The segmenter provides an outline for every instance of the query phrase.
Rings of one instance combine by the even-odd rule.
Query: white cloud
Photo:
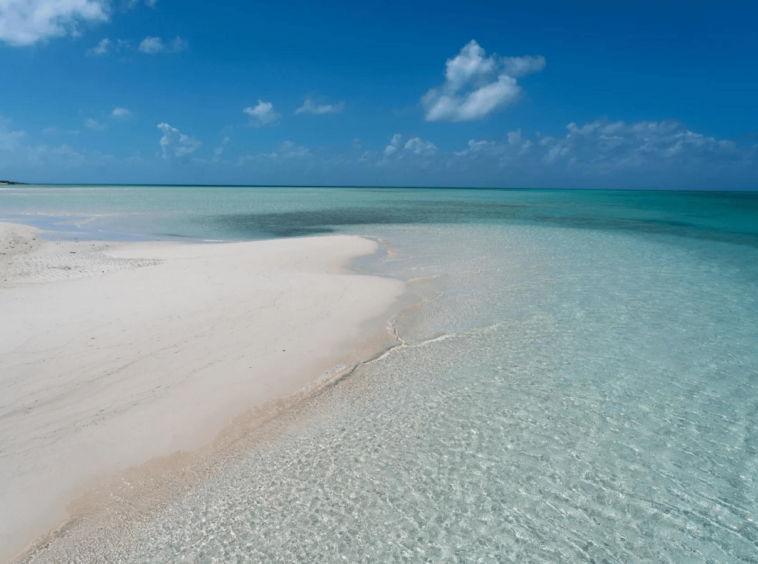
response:
[[[109,20],[108,5],[105,0],[1,0],[0,5],[0,40],[14,46],[26,46],[55,37],[79,34],[81,24],[102,22]]]
[[[160,37],[153,37],[147,36],[140,44],[138,48],[140,52],[147,54],[168,53],[178,53],[187,49],[188,47],[188,42],[178,36],[168,43],[164,43]]]
[[[102,56],[107,54],[113,47],[113,43],[109,38],[105,38],[100,41],[96,47],[92,48],[87,51],[87,55],[98,56]]]
[[[394,135],[382,153],[385,159],[393,156],[397,158],[403,158],[406,153],[410,153],[417,156],[428,157],[432,156],[438,152],[438,149],[434,143],[422,139],[418,137],[413,137],[403,144],[403,136],[399,133]]]
[[[97,121],[91,118],[87,118],[84,123],[85,128],[94,131],[101,131],[106,129],[107,125]]]
[[[454,154],[461,157],[466,157],[470,155],[486,154],[497,148],[498,144],[496,142],[483,140],[477,141],[472,139],[468,141],[468,144],[466,149],[456,152]]]
[[[242,111],[249,116],[251,125],[257,127],[261,127],[276,122],[282,116],[273,109],[273,104],[269,102],[265,102],[259,99],[258,104],[254,107],[247,107]]]
[[[545,65],[544,57],[517,57],[503,58],[495,54],[486,58],[484,49],[474,40],[462,48],[459,54],[446,62],[445,82],[442,86],[430,89],[421,99],[426,121],[469,121],[481,119],[517,101],[522,91],[515,78],[542,70]]]
[[[402,143],[402,135],[398,133],[398,134],[393,135],[389,145],[388,144],[384,150],[384,156],[390,156],[397,152],[400,147],[401,147]]]
[[[338,113],[343,110],[345,105],[344,100],[335,104],[328,104],[318,105],[313,102],[310,98],[306,98],[302,106],[297,109],[295,114],[300,114],[304,113],[320,115],[332,113]]]
[[[383,149],[363,152],[352,166],[371,167],[382,181],[405,182],[404,178],[423,183],[454,185],[478,184],[485,185],[636,188],[641,187],[696,188],[741,187],[758,178],[758,147],[742,147],[731,141],[701,135],[674,121],[626,123],[598,120],[582,125],[568,123],[565,134],[560,136],[528,135],[519,129],[505,132],[497,139],[472,139],[459,150],[443,150],[430,141],[415,136],[408,138],[396,133]]]
[[[516,78],[539,72],[545,68],[546,63],[544,57],[540,56],[525,56],[523,57],[509,57],[499,58],[499,62],[501,66],[502,71],[509,76]]]
[[[113,53],[117,53],[131,48],[131,43],[127,40],[120,39],[112,40],[108,38],[103,38],[95,47],[91,48],[86,51],[86,56],[104,56]]]
[[[412,138],[405,144],[404,149],[412,152],[417,155],[424,156],[430,156],[435,154],[438,149],[432,142],[423,140],[417,137]]]
[[[165,47],[160,37],[147,37],[139,44],[139,49],[142,53],[153,54],[161,52],[165,49]]]
[[[122,119],[131,116],[131,111],[125,108],[120,107],[116,107],[110,114],[112,118],[117,119]]]
[[[160,123],[157,127],[162,131],[163,135],[160,140],[160,144],[162,152],[162,159],[169,160],[173,158],[182,158],[194,152],[201,146],[201,142],[194,138],[187,135],[183,134],[177,129],[166,123]]]
[[[542,145],[548,150],[542,159],[547,163],[569,162],[573,166],[584,166],[598,172],[628,168],[647,167],[654,165],[669,164],[676,160],[682,164],[701,160],[706,156],[725,155],[737,149],[732,141],[720,140],[692,132],[679,122],[673,121],[627,123],[597,120],[580,127],[573,122],[566,125],[567,133],[564,138],[547,140]]]
[[[719,174],[734,174],[737,170],[755,169],[755,152],[741,148],[730,140],[719,140],[693,132],[680,123],[673,121],[626,123],[619,121],[598,120],[580,126],[572,122],[565,127],[567,131],[564,137],[543,136],[538,133],[531,139],[526,139],[520,130],[507,132],[505,141],[470,140],[466,148],[446,157],[449,167],[476,170],[494,166],[500,169],[527,174],[533,178],[552,176],[561,185],[572,184],[579,186],[604,178],[620,186],[638,186],[642,184],[681,182],[683,177],[702,184],[704,176]]]

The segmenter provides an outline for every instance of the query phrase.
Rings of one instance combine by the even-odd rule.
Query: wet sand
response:
[[[42,533],[66,519],[67,504],[115,474],[153,459],[197,448],[212,441],[238,414],[314,384],[335,366],[360,362],[367,350],[390,340],[386,321],[406,288],[400,281],[350,273],[345,268],[350,259],[377,252],[377,243],[352,235],[206,245],[162,242],[140,243],[63,242],[41,241],[35,228],[0,223],[0,503],[0,561],[20,553]]]

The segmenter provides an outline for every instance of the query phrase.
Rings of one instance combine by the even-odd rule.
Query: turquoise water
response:
[[[69,235],[119,239],[147,236],[211,239],[250,239],[361,231],[362,225],[499,224],[524,222],[572,227],[705,237],[734,242],[741,238],[753,245],[758,231],[758,195],[748,192],[671,192],[508,190],[320,188],[152,187],[87,187],[0,189],[0,218],[20,220]]]
[[[196,240],[241,239],[341,232],[380,236],[393,251],[359,268],[406,280],[427,301],[421,310],[404,312],[396,322],[403,344],[269,426],[271,441],[243,443],[243,454],[184,495],[125,525],[104,523],[96,536],[73,533],[39,555],[37,561],[210,562],[758,562],[758,194],[727,193],[359,189],[117,188],[0,190],[0,216],[57,229],[57,236],[128,238],[181,237]]]

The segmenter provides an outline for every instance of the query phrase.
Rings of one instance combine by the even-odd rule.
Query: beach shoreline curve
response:
[[[9,248],[0,265],[0,310],[5,321],[0,328],[0,382],[8,394],[0,407],[2,421],[0,463],[0,561],[13,560],[38,546],[41,533],[60,531],[60,526],[96,509],[91,500],[114,499],[112,490],[103,497],[103,485],[136,470],[143,477],[171,469],[186,468],[197,452],[207,456],[232,443],[235,436],[325,385],[393,340],[386,323],[400,308],[408,288],[399,280],[350,272],[349,261],[377,252],[379,245],[370,239],[344,235],[202,245],[171,242],[123,243],[40,241],[35,228],[0,223],[0,248]]]

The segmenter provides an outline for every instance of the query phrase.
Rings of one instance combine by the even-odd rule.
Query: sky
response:
[[[0,178],[35,183],[466,186],[484,187],[691,189],[758,189],[758,4],[743,1],[635,2],[495,1],[282,1],[278,2],[169,0],[0,0]]]

